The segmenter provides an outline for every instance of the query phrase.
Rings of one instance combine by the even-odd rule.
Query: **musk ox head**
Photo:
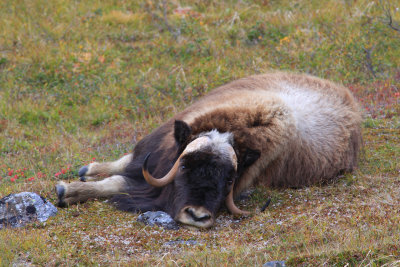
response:
[[[147,182],[154,187],[158,187],[173,186],[172,206],[169,212],[173,216],[176,221],[186,224],[204,228],[212,226],[215,220],[215,215],[219,209],[224,203],[230,212],[234,214],[244,214],[248,213],[236,207],[233,201],[233,193],[234,183],[239,177],[243,167],[247,167],[260,157],[260,151],[250,151],[245,158],[245,162],[238,162],[238,158],[234,148],[234,142],[232,133],[221,133],[216,130],[205,132],[193,137],[189,126],[185,123],[181,121],[175,121],[175,138],[181,152],[178,158],[169,172],[163,177],[158,179],[152,176],[148,171],[147,164],[150,154],[147,155],[142,168],[143,174]]]

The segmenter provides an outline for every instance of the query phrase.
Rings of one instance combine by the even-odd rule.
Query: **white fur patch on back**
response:
[[[335,132],[336,122],[331,118],[340,118],[340,109],[335,103],[335,96],[332,95],[328,96],[312,90],[287,82],[280,81],[283,90],[279,91],[278,95],[290,110],[295,121],[296,128],[301,136],[305,139],[318,146],[322,145],[326,141],[328,136]]]

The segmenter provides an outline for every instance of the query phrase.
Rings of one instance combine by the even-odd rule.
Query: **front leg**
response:
[[[119,175],[115,175],[104,179],[100,181],[94,181],[82,183],[83,182],[73,182],[68,184],[64,182],[60,182],[56,185],[55,190],[58,197],[58,206],[63,207],[73,204],[78,203],[85,202],[90,199],[99,198],[109,198],[124,191],[128,188],[129,184],[127,178],[123,176]]]
[[[123,173],[127,165],[131,162],[132,158],[132,154],[127,154],[118,160],[113,162],[105,162],[101,163],[95,162],[91,163],[88,165],[81,167],[78,173],[81,181],[91,181],[106,177]]]

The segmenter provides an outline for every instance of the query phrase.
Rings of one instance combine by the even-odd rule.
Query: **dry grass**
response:
[[[256,210],[271,196],[272,204],[264,213],[256,212],[248,218],[234,218],[222,211],[216,226],[210,230],[182,229],[175,231],[147,227],[136,222],[137,215],[120,212],[100,201],[87,203],[60,210],[58,215],[43,224],[34,224],[22,229],[0,230],[0,265],[143,265],[260,265],[269,260],[285,260],[289,265],[366,266],[400,266],[399,188],[400,162],[400,104],[400,34],[388,26],[388,18],[379,1],[184,1],[119,1],[13,1],[0,1],[0,196],[22,191],[34,191],[55,202],[54,185],[60,179],[77,179],[77,168],[93,160],[113,160],[131,150],[132,145],[176,112],[216,86],[237,78],[274,69],[309,73],[346,84],[360,101],[365,112],[364,134],[365,146],[360,169],[352,174],[347,174],[332,184],[297,190],[256,189],[250,200],[240,203],[245,209]],[[391,0],[392,22],[400,22],[400,3]],[[179,240],[195,240],[188,244],[166,242]]]

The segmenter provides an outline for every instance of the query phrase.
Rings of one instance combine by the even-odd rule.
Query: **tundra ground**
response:
[[[0,231],[0,265],[74,266],[79,265],[259,265],[272,260],[285,260],[288,265],[367,266],[400,266],[400,14],[400,1],[285,1],[82,1],[6,0],[0,2],[0,196],[23,191],[35,191],[55,203],[56,197],[53,188],[58,181],[77,179],[77,169],[89,162],[114,160],[131,151],[135,143],[179,110],[217,86],[238,78],[277,69],[313,74],[348,86],[358,99],[365,115],[363,127],[364,148],[359,170],[343,176],[333,183],[296,190],[286,189],[256,188],[250,198],[238,203],[241,208],[255,211],[250,217],[236,218],[222,211],[214,228],[207,230],[182,228],[177,231],[148,227],[136,222],[137,215],[118,211],[103,201],[94,201],[59,210],[59,214],[44,224],[32,224],[23,229],[4,229]],[[272,203],[265,212],[257,212],[269,197]],[[169,242],[189,240],[197,242]]]

